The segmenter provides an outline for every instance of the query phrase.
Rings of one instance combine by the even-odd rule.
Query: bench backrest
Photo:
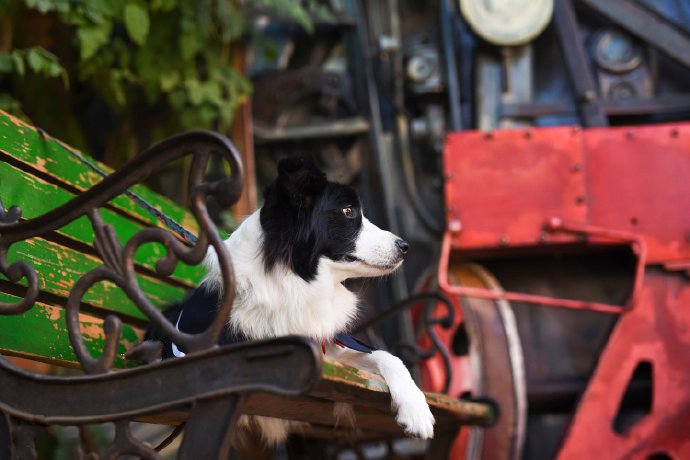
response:
[[[11,244],[8,261],[25,260],[33,264],[40,278],[40,293],[36,305],[22,315],[0,315],[0,354],[18,356],[65,366],[77,366],[78,362],[70,345],[65,320],[65,305],[71,289],[81,276],[102,263],[94,246],[94,231],[88,218],[81,218],[45,236]],[[104,179],[82,160],[81,156],[109,173],[111,169],[0,110],[0,199],[6,209],[13,205],[20,206],[24,220],[37,217],[64,203]],[[103,319],[109,312],[116,312],[125,323],[118,355],[142,336],[147,320],[122,290],[111,283],[99,283],[86,294],[79,312],[86,346],[98,356],[104,344]],[[140,285],[154,304],[161,307],[183,297],[185,292],[199,282],[202,276],[202,267],[179,264],[171,277],[158,276],[153,264],[166,252],[160,243],[142,245],[135,258]],[[99,210],[105,223],[113,224],[122,243],[143,228],[152,226],[165,227],[158,219],[127,196],[121,195]],[[195,234],[198,226],[191,214],[168,199],[144,187],[134,186],[132,190]],[[0,302],[15,302],[23,297],[27,285],[22,278],[19,284],[12,283],[0,274]],[[118,358],[115,367],[131,365],[122,358]]]

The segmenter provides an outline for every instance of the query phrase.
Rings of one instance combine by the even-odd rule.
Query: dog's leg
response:
[[[335,346],[329,346],[329,355],[344,364],[381,375],[388,385],[392,401],[392,408],[396,412],[396,420],[408,435],[424,439],[429,439],[433,437],[433,426],[435,421],[422,391],[418,388],[407,369],[400,359],[386,351],[378,350],[371,353],[365,353]]]

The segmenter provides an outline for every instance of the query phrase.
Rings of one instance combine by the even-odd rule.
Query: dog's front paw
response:
[[[423,393],[417,389],[414,395],[408,395],[401,401],[397,402],[397,410],[396,421],[404,430],[407,435],[423,439],[432,439],[434,434],[433,427],[435,421],[434,417],[430,410]]]

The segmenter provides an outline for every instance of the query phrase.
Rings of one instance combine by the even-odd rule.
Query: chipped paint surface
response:
[[[11,156],[19,166],[15,167],[0,160],[0,197],[7,206],[16,204],[22,206],[24,218],[36,217],[70,200],[74,196],[63,187],[85,190],[103,179],[67,151],[69,147],[55,140],[43,138],[35,129],[22,121],[0,111],[0,156]],[[37,302],[34,307],[22,315],[0,316],[0,352],[63,365],[77,366],[67,333],[64,307]],[[54,296],[56,304],[63,304],[78,279],[103,263],[99,258],[41,238],[35,238],[11,245],[8,255],[9,261],[25,260],[34,266],[39,274],[41,291]],[[81,330],[86,345],[92,355],[99,355],[104,343],[101,315],[105,316],[109,312],[118,312],[125,316],[145,318],[122,291],[111,282],[102,282],[93,286],[82,299],[94,308],[95,316],[80,314]],[[126,241],[143,227],[132,217],[161,226],[157,219],[128,198],[120,195],[110,203],[127,217],[106,209],[102,211],[104,222],[113,224],[122,242]],[[185,290],[152,277],[137,275],[140,286],[153,304],[161,306],[182,297]],[[137,185],[136,192],[195,233],[198,228],[191,214],[169,200]],[[91,246],[94,237],[90,222],[85,218],[80,218],[58,230],[59,235]],[[166,253],[161,244],[146,244],[140,248],[135,257],[137,263],[152,269],[156,260]],[[184,267],[176,269],[175,278],[191,285],[197,284],[202,275],[200,267]],[[142,331],[125,325],[118,353],[122,353],[142,336]],[[0,292],[0,301],[16,302],[17,298],[9,294]],[[51,178],[49,182],[36,177],[39,172]],[[118,358],[116,366],[133,365]],[[23,279],[18,283],[25,286],[27,282]],[[111,169],[99,164],[106,172]]]
[[[27,357],[31,359],[42,357],[42,361],[55,362],[60,365],[76,367],[77,361],[70,344],[66,323],[65,311],[62,307],[50,305],[43,303],[37,303],[32,309],[22,315],[0,316],[0,353]],[[102,328],[103,320],[87,314],[80,314],[83,336],[86,347],[93,356],[99,356],[103,347],[105,336]],[[128,325],[124,325],[122,337],[117,354],[122,354],[132,345],[142,338],[143,332]],[[8,294],[0,293],[0,301],[7,302],[15,302],[19,299]],[[133,365],[118,357],[116,367],[128,367]]]
[[[9,261],[25,260],[34,266],[40,275],[40,286],[42,290],[67,299],[72,288],[80,277],[103,263],[97,257],[81,253],[40,238],[35,238],[30,240],[13,244],[10,248],[8,256]],[[111,283],[96,283],[85,295],[83,301],[93,306],[143,319],[144,317],[123,291]],[[186,290],[163,283],[157,279],[138,274],[137,278],[142,290],[147,293],[148,299],[158,307],[180,299],[184,296]],[[19,284],[26,286],[26,282],[22,279]]]
[[[362,370],[340,364],[336,362],[324,359],[322,375],[327,380],[343,382],[376,391],[385,392],[389,392],[388,387],[382,377]]]
[[[81,190],[85,190],[102,180],[101,176],[93,171],[69,153],[67,149],[73,150],[93,162],[107,172],[111,173],[112,169],[77,150],[55,139],[45,139],[32,127],[0,110],[0,150],[27,165]],[[198,228],[192,215],[187,211],[167,198],[159,195],[144,186],[136,186],[131,188],[146,200],[164,210],[168,215],[188,228],[191,232],[197,232]],[[124,212],[157,226],[164,226],[158,220],[141,207],[125,196],[120,196],[111,201],[113,205]]]
[[[61,188],[35,177],[8,164],[0,162],[0,197],[6,206],[17,204],[22,208],[24,218],[31,218],[39,216],[72,199],[73,195]],[[115,227],[120,240],[123,244],[144,227],[138,223],[127,219],[107,209],[102,209],[101,214],[105,222],[111,224]],[[90,221],[84,216],[59,229],[58,233],[69,237],[92,246],[94,235]],[[162,245],[150,243],[142,246],[137,252],[135,258],[135,262],[155,271],[155,263],[164,253]],[[173,278],[190,286],[196,286],[203,275],[202,267],[192,267],[181,264],[176,269]],[[37,200],[37,195],[43,199]]]

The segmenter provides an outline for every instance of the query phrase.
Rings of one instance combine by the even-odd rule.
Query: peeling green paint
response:
[[[19,205],[22,209],[22,216],[27,219],[39,216],[69,201],[74,195],[57,186],[30,175],[8,164],[0,162],[0,198],[6,206]],[[126,243],[130,238],[144,227],[138,223],[123,217],[107,209],[101,209],[101,214],[105,223],[112,224],[122,244]],[[81,217],[58,230],[59,233],[92,246],[94,238],[93,228],[87,217]],[[155,263],[165,252],[164,246],[157,243],[150,243],[142,246],[135,255],[135,261],[139,264],[155,271]],[[197,286],[203,276],[203,270],[201,266],[190,266],[179,263],[172,277],[191,286]]]
[[[12,244],[8,252],[9,263],[23,259],[33,265],[39,275],[41,292],[46,293],[45,300],[54,304],[37,302],[29,311],[21,315],[0,315],[0,352],[68,366],[77,366],[66,328],[64,304],[76,282],[85,274],[103,264],[99,258],[42,238],[32,239]],[[0,162],[0,197],[6,206],[19,205],[23,210],[23,218],[37,217],[70,200],[73,196],[69,190],[86,190],[103,179],[68,152],[59,141],[44,138],[36,129],[0,110],[0,153],[13,158],[20,167]],[[124,317],[146,319],[123,291],[109,281],[95,284],[85,295],[83,301],[94,308],[93,314],[80,314],[82,335],[89,352],[95,356],[100,355],[104,340],[101,318],[109,312],[119,313]],[[117,212],[106,209],[101,210],[104,221],[113,225],[122,243],[142,229],[141,220],[155,226],[163,226],[156,218],[125,196],[118,196],[110,202]],[[184,297],[185,289],[153,277],[137,275],[138,284],[153,304],[162,306]],[[199,229],[191,213],[142,186],[136,186],[131,189],[194,233]],[[92,246],[94,235],[90,222],[84,216],[58,230],[59,234],[69,239],[68,246],[76,241]],[[150,270],[166,250],[159,244],[146,244],[136,252],[135,263]],[[202,268],[179,265],[172,277],[190,286],[197,285],[203,274]],[[118,353],[122,354],[132,344],[141,338],[142,331],[125,323]],[[15,302],[19,299],[11,294],[0,292],[0,302]],[[115,367],[130,366],[137,364],[119,357]],[[50,177],[49,183],[37,177],[31,172]],[[106,165],[98,164],[106,171],[112,171]],[[23,279],[18,284],[25,287],[27,281]]]
[[[39,274],[41,290],[67,299],[72,288],[83,275],[103,264],[97,257],[81,253],[68,248],[40,238],[33,239],[16,243],[11,246],[8,252],[8,259],[10,263],[20,260],[24,260],[33,265]],[[145,319],[144,316],[122,290],[107,281],[94,285],[85,295],[82,301],[104,310],[119,312],[133,317]],[[140,287],[146,293],[149,300],[158,307],[181,299],[185,293],[184,289],[166,284],[158,279],[141,275],[137,275]],[[23,278],[19,284],[25,286],[26,282]],[[0,280],[5,278],[0,274]]]
[[[77,359],[71,347],[66,324],[66,313],[63,308],[42,303],[36,303],[33,308],[21,315],[0,315],[0,353],[22,356],[32,359],[40,356],[42,361],[53,362],[64,366],[77,367]],[[81,313],[80,317],[85,345],[94,358],[100,356],[104,343],[105,338],[102,328],[102,319]],[[118,349],[118,356],[115,367],[130,367],[138,363],[126,360],[122,356],[126,350],[140,339],[142,332],[125,324]],[[0,292],[0,302],[17,302],[19,298]]]
[[[8,154],[23,163],[83,191],[102,180],[101,176],[91,170],[68,152],[65,148],[74,149],[56,140],[43,137],[32,127],[0,110],[0,131],[3,135],[0,139],[0,150]],[[190,213],[166,198],[159,195],[143,186],[135,186],[131,189],[148,201],[165,210],[167,214],[193,232],[198,230],[194,219]],[[119,196],[112,201],[113,205],[124,212],[157,226],[161,225],[159,221],[145,210],[125,196]],[[112,172],[112,169],[80,152],[83,156],[96,164],[107,172]]]

